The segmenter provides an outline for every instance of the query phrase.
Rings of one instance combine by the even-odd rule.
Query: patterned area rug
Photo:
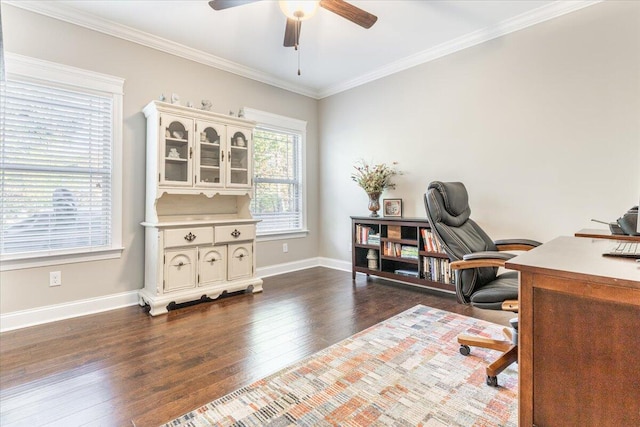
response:
[[[501,326],[476,319],[418,305],[255,383],[216,400],[169,423],[164,426],[269,426],[274,427],[295,426],[517,426],[517,365],[513,365],[498,376],[500,387],[486,386],[485,367],[500,353],[473,347],[470,357],[459,354],[456,336],[462,332],[496,338],[502,337]]]

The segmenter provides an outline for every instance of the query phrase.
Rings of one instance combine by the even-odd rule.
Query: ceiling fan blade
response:
[[[320,0],[320,6],[342,17],[367,29],[371,27],[377,20],[376,16],[365,11],[342,0]]]
[[[285,26],[284,45],[286,47],[291,47],[295,46],[299,44],[299,40],[301,28],[301,22],[293,19],[287,18],[286,27]]]
[[[210,0],[208,4],[212,9],[217,10],[221,10],[233,7],[251,3],[255,2],[260,0]]]

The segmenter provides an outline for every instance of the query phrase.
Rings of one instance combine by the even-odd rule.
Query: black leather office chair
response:
[[[505,262],[516,255],[500,251],[516,251],[529,250],[541,244],[537,241],[520,239],[513,239],[494,241],[471,219],[467,190],[461,182],[443,182],[435,181],[430,183],[424,197],[427,216],[433,233],[440,242],[451,262],[451,267],[456,273],[456,294],[459,302],[486,309],[518,311],[518,272],[509,271],[498,275],[498,267],[504,267]],[[497,386],[497,375],[517,359],[517,318],[510,320],[513,329],[503,329],[508,340],[496,340],[465,335],[459,335],[460,351],[464,356],[470,354],[470,345],[497,350],[503,352],[500,358],[487,367],[487,385]]]

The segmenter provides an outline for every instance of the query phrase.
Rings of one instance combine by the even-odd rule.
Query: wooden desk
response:
[[[560,237],[507,261],[506,268],[520,271],[519,352],[519,426],[640,426],[640,264],[631,259],[609,258],[600,255],[616,242],[598,238]]]
[[[597,229],[583,229],[575,233],[575,237],[580,237],[597,238],[618,240],[622,240],[640,242],[640,236],[618,235],[613,235],[609,230]]]

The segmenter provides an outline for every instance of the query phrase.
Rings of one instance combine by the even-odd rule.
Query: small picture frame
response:
[[[383,199],[383,217],[402,217],[402,199]]]

